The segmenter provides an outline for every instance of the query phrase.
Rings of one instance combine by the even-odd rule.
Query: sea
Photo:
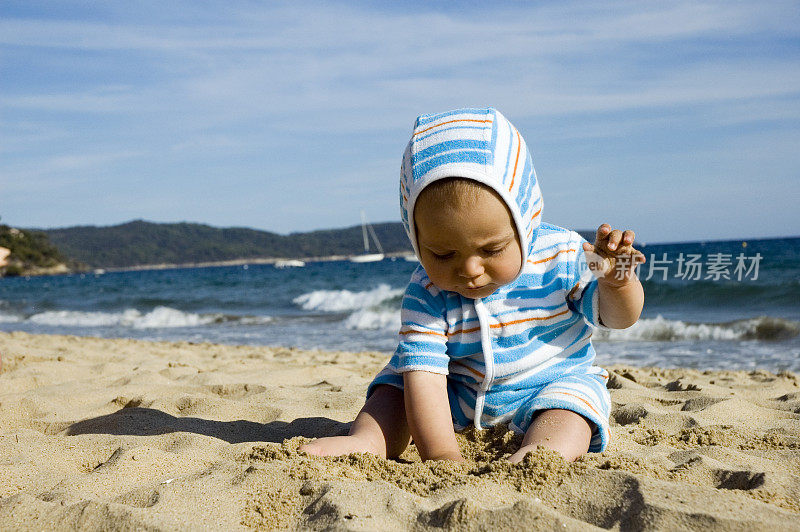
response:
[[[378,350],[389,356],[396,346],[402,293],[417,263],[399,257],[371,263],[336,261],[307,262],[304,267],[279,267],[269,264],[88,273],[57,276],[0,278],[0,330],[99,337],[296,347],[354,351]],[[640,322],[625,330],[597,330],[593,336],[599,364],[623,363],[639,366],[686,367],[702,369],[754,369],[800,371],[800,238],[769,239],[678,243],[639,246],[649,261],[638,269],[645,291],[645,306]]]

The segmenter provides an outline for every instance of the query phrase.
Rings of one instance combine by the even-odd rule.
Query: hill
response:
[[[0,244],[15,249],[9,274],[58,273],[89,268],[122,268],[161,264],[191,264],[253,259],[322,257],[363,253],[363,242],[361,226],[282,235],[271,232],[239,227],[219,228],[197,223],[151,223],[141,219],[113,226],[81,226],[41,230],[21,230],[6,228],[24,236],[23,238],[0,231]],[[400,222],[387,222],[372,225],[386,253],[410,253],[412,249]],[[583,237],[593,241],[593,231],[579,231]]]
[[[223,261],[240,259],[317,257],[363,253],[363,242],[361,226],[284,235],[246,228],[218,228],[196,223],[180,223],[162,224],[136,220],[126,223],[108,227],[83,226],[44,230],[52,243],[65,255],[95,268],[124,267],[151,264],[178,264]],[[372,224],[385,252],[411,252],[411,247],[400,222]]]
[[[44,232],[20,229],[0,224],[0,246],[8,248],[11,252],[7,260],[7,266],[0,268],[0,276],[5,275],[9,276],[65,273],[74,269],[79,269],[82,265],[68,259],[49,241],[48,237]]]

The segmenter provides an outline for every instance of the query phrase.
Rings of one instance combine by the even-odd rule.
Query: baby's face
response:
[[[489,295],[515,278],[521,269],[522,253],[513,222],[506,205],[490,191],[480,189],[474,203],[452,202],[446,203],[436,203],[422,192],[416,203],[414,216],[421,262],[431,280],[438,288],[456,292],[467,298],[481,298]],[[460,203],[467,206],[456,206]]]

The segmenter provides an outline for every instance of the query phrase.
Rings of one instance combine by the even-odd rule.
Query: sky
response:
[[[135,219],[163,222],[191,221],[222,227],[249,227],[283,233],[358,225],[361,209],[372,222],[400,221],[397,191],[401,156],[417,115],[464,107],[496,107],[518,127],[531,150],[544,197],[543,221],[575,229],[592,229],[605,222],[635,231],[640,242],[665,242],[800,235],[800,7],[796,1],[588,2],[427,2],[69,1],[3,0],[0,4],[0,215],[3,224],[31,228],[118,224]]]

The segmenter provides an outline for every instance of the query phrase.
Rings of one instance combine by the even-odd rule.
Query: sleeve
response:
[[[581,314],[586,322],[593,326],[605,328],[600,321],[598,295],[598,286],[597,279],[589,268],[583,245],[587,241],[576,232],[570,231],[569,248],[576,249],[575,255],[568,254],[571,259],[567,269],[568,274],[565,288],[567,292],[567,303],[570,309]]]
[[[421,370],[448,375],[449,357],[447,353],[447,332],[445,295],[434,287],[423,270],[414,273],[403,298],[401,312],[401,328],[399,334],[399,342],[393,358],[397,372],[405,372],[415,370]]]

